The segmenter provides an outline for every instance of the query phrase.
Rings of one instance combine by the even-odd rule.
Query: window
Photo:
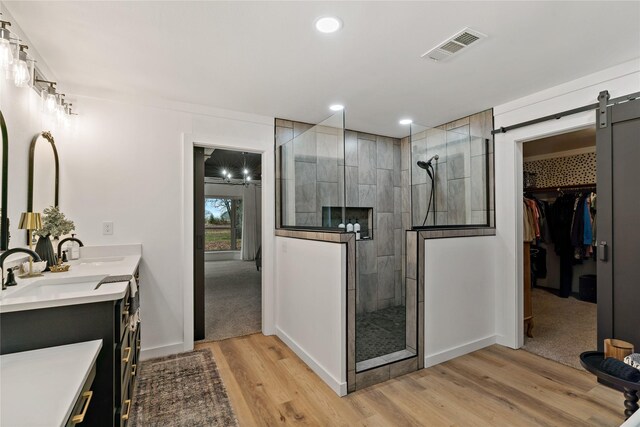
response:
[[[207,197],[205,200],[205,251],[235,251],[241,249],[242,231],[242,199],[238,198],[224,197]]]

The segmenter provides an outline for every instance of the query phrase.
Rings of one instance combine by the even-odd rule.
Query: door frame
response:
[[[523,190],[523,143],[592,127],[596,126],[596,111],[590,111],[560,120],[553,120],[514,130],[515,156],[515,173],[516,177],[514,201],[515,217],[515,241],[516,277],[513,283],[515,287],[513,294],[516,300],[511,303],[515,306],[515,323],[512,330],[515,331],[516,343],[516,348],[521,348],[524,344],[524,294],[523,290],[524,282],[524,257],[521,248],[524,237],[524,233],[522,220],[523,216],[522,198]]]
[[[191,351],[194,347],[194,197],[194,160],[193,155],[194,147],[199,147],[242,151],[261,154],[262,174],[262,184],[261,188],[262,202],[262,273],[261,277],[262,301],[262,334],[272,336],[275,332],[275,308],[274,251],[275,245],[273,203],[267,196],[273,193],[275,164],[273,160],[273,151],[258,149],[259,142],[249,146],[249,142],[232,145],[222,141],[217,137],[187,133],[182,133],[183,180],[182,184],[183,198],[182,221],[183,227],[181,231],[182,243],[182,256],[178,256],[183,272],[182,283],[183,293],[183,351]]]

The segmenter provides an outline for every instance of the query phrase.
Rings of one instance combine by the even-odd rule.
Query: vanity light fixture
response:
[[[28,87],[32,82],[32,75],[31,68],[29,65],[29,61],[33,66],[33,61],[29,60],[26,50],[29,46],[21,44],[17,46],[19,49],[17,57],[14,60],[13,70],[13,74],[14,84],[18,87]]]
[[[345,107],[343,105],[339,104],[334,104],[329,107],[330,110],[335,111],[335,112],[344,110]]]
[[[401,119],[399,122],[399,124],[404,125],[408,125],[412,124],[412,120],[410,119]]]
[[[57,94],[55,88],[56,82],[49,81],[43,80],[36,78],[35,81],[37,83],[44,83],[50,85],[42,89],[41,95],[45,111],[51,114],[55,112],[58,103]]]
[[[331,16],[326,16],[318,18],[315,22],[315,27],[319,32],[327,34],[336,32],[342,28],[342,22],[339,18]]]
[[[6,27],[11,25],[11,23],[7,21],[0,20],[0,70],[6,73],[13,61],[13,52],[12,52],[10,31]]]

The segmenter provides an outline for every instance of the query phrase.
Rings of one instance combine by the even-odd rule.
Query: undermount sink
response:
[[[108,263],[120,262],[124,260],[124,257],[104,257],[102,258],[88,258],[80,259],[80,261],[79,265],[86,265],[99,266]]]
[[[18,290],[10,295],[11,298],[40,297],[54,297],[70,293],[83,292],[94,290],[99,283],[107,276],[105,275],[94,275],[92,276],[81,276],[62,278],[53,278],[41,279],[34,282],[29,286],[22,289]]]

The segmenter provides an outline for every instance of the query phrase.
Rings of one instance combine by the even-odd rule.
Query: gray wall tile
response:
[[[347,166],[351,166],[358,167],[358,143],[357,132],[349,131],[345,131],[345,163]]]
[[[376,185],[376,167],[377,163],[376,154],[376,143],[377,142],[359,138],[358,141],[358,169],[359,175],[358,180],[359,184],[365,184]]]
[[[297,161],[295,163],[295,174],[296,178],[295,185],[295,193],[296,213],[303,212],[312,213],[316,213],[316,192],[317,188],[316,177],[316,165],[317,164]]]
[[[395,285],[394,262],[394,256],[379,256],[377,259],[378,291],[378,300],[382,300],[393,299],[395,296]]]
[[[394,196],[392,174],[392,170],[378,169],[377,174],[376,204],[378,212],[393,213],[394,211]]]
[[[338,182],[338,163],[339,159],[342,159],[342,153],[339,153],[338,146],[338,138],[334,135],[318,133],[317,136],[317,177],[318,181],[327,182]]]
[[[360,206],[359,201],[358,174],[358,168],[354,167],[346,166],[346,206],[352,207],[356,207]]]
[[[376,208],[376,185],[362,185],[362,184],[358,186],[359,207],[369,207]]]
[[[377,169],[393,169],[394,164],[393,161],[393,145],[394,139],[386,137],[378,136],[377,139]]]
[[[390,255],[394,254],[393,225],[393,213],[377,213],[377,229],[374,237],[377,244],[378,252],[378,256]]]
[[[375,240],[361,240],[356,243],[357,266],[359,274],[369,274],[377,272],[377,246]]]
[[[377,308],[377,273],[371,274],[360,274],[358,288],[356,291],[358,295],[358,300],[361,307],[362,311],[367,312],[375,311]]]

